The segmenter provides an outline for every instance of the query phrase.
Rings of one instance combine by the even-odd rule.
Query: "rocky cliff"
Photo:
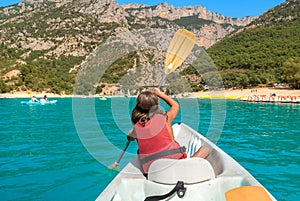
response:
[[[150,6],[143,4],[126,4],[122,6],[126,11],[136,18],[142,20],[148,18],[153,18],[158,17],[172,21],[184,17],[197,16],[197,18],[206,20],[214,22],[218,24],[229,24],[237,26],[245,26],[249,24],[252,20],[258,17],[251,16],[240,18],[234,18],[222,15],[208,10],[203,6],[192,6],[176,7],[167,3],[163,3],[155,6]]]
[[[190,30],[197,36],[197,44],[205,48],[208,48],[232,32],[245,26],[257,17],[236,18],[226,17],[220,14],[209,11],[204,6],[197,6],[175,7],[166,3],[152,6],[134,4],[120,5],[113,0],[23,0],[15,5],[0,8],[0,45],[2,54],[0,65],[1,66],[0,73],[5,83],[12,83],[13,89],[17,90],[21,87],[26,88],[30,88],[26,82],[26,75],[23,73],[18,84],[15,82],[10,82],[11,78],[4,76],[9,72],[17,69],[21,71],[22,68],[29,72],[33,71],[34,67],[45,60],[49,60],[59,73],[64,72],[76,72],[81,62],[102,43],[112,36],[123,34],[122,40],[126,40],[130,41],[137,31],[140,33],[147,32],[156,37],[157,35],[158,46],[166,48],[172,36],[177,29],[184,28]],[[151,46],[145,38],[134,42],[143,47]],[[67,65],[56,65],[62,60],[70,59]],[[50,80],[48,88],[52,88],[57,81]],[[51,75],[44,75],[48,78],[41,77],[40,79],[52,79]],[[29,81],[34,85],[38,81]],[[69,82],[64,85],[71,86]],[[49,72],[54,73],[51,69]]]
[[[53,48],[57,41],[66,41],[63,45],[69,46],[73,44],[78,45],[78,41],[93,42],[101,41],[99,35],[111,34],[116,27],[121,27],[129,29],[152,28],[155,32],[155,28],[177,29],[183,27],[190,29],[197,35],[199,44],[207,48],[238,28],[244,27],[257,17],[233,18],[209,11],[203,6],[195,6],[177,7],[164,3],[154,6],[141,5],[135,4],[119,5],[113,0],[22,0],[18,5],[0,8],[0,15],[1,33],[4,37],[0,40],[9,44],[13,47],[19,46],[15,42],[19,40],[19,45],[25,48],[31,48],[35,50],[41,50]],[[91,31],[91,36],[70,34],[62,36],[59,35],[54,38],[46,32],[54,31],[71,30]],[[26,25],[30,25],[30,28],[35,28],[34,32],[44,32],[44,37],[35,37],[31,30]],[[19,27],[21,23],[26,24],[21,29]],[[49,26],[38,26],[42,23]],[[12,42],[10,37],[16,38]],[[96,23],[103,24],[100,27]],[[62,50],[57,51],[58,55]],[[6,34],[10,36],[5,38]]]

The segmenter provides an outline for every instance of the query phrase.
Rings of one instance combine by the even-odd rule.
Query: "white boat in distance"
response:
[[[231,157],[206,138],[185,124],[182,123],[173,125],[174,134],[176,141],[185,146],[188,157],[192,155],[200,146],[205,145],[209,146],[212,151],[207,159],[195,158],[190,158],[178,160],[170,159],[159,159],[152,163],[149,169],[148,179],[145,178],[141,171],[141,166],[137,157],[127,164],[98,197],[96,201],[140,201],[145,200],[149,201],[160,200],[201,201],[259,201],[276,200],[252,175]]]

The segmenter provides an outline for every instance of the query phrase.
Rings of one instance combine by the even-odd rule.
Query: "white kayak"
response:
[[[141,171],[141,167],[138,158],[136,158],[129,162],[96,199],[98,201],[141,201],[146,199],[150,201],[156,200],[205,201],[232,201],[241,200],[246,201],[251,200],[259,201],[276,200],[252,175],[231,157],[206,138],[185,124],[182,123],[173,125],[174,134],[176,141],[187,148],[187,152],[188,158],[179,160],[169,159],[159,159],[152,163],[149,169],[148,179],[145,178]],[[212,151],[207,159],[195,158],[189,158],[201,145],[206,145],[210,147]],[[162,196],[160,197],[150,197],[152,196]]]

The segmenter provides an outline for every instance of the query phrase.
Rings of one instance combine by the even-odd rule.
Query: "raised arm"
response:
[[[178,113],[179,109],[179,104],[177,102],[167,95],[159,90],[160,89],[156,88],[152,90],[152,93],[156,94],[157,96],[163,100],[170,106],[170,110],[168,111],[167,112],[168,120],[167,120],[170,125],[171,125],[172,122],[176,117]]]

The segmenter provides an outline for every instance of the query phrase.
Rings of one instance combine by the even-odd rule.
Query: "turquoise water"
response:
[[[69,98],[61,98],[56,105],[38,106],[21,105],[19,101],[27,99],[0,99],[0,163],[1,167],[0,182],[0,200],[95,200],[99,193],[105,188],[118,172],[109,170],[107,166],[115,161],[126,142],[124,133],[130,128],[129,114],[134,104],[134,99],[126,98],[115,98],[102,101],[98,99],[84,98],[73,99]],[[268,104],[258,104],[235,101],[180,99],[181,111],[176,121],[182,121],[205,135],[209,136],[218,141],[218,145],[239,162],[269,190],[278,200],[300,200],[300,148],[300,105]],[[120,164],[121,168],[136,154],[136,143],[132,143]],[[218,132],[222,133],[219,139],[217,134]]]

